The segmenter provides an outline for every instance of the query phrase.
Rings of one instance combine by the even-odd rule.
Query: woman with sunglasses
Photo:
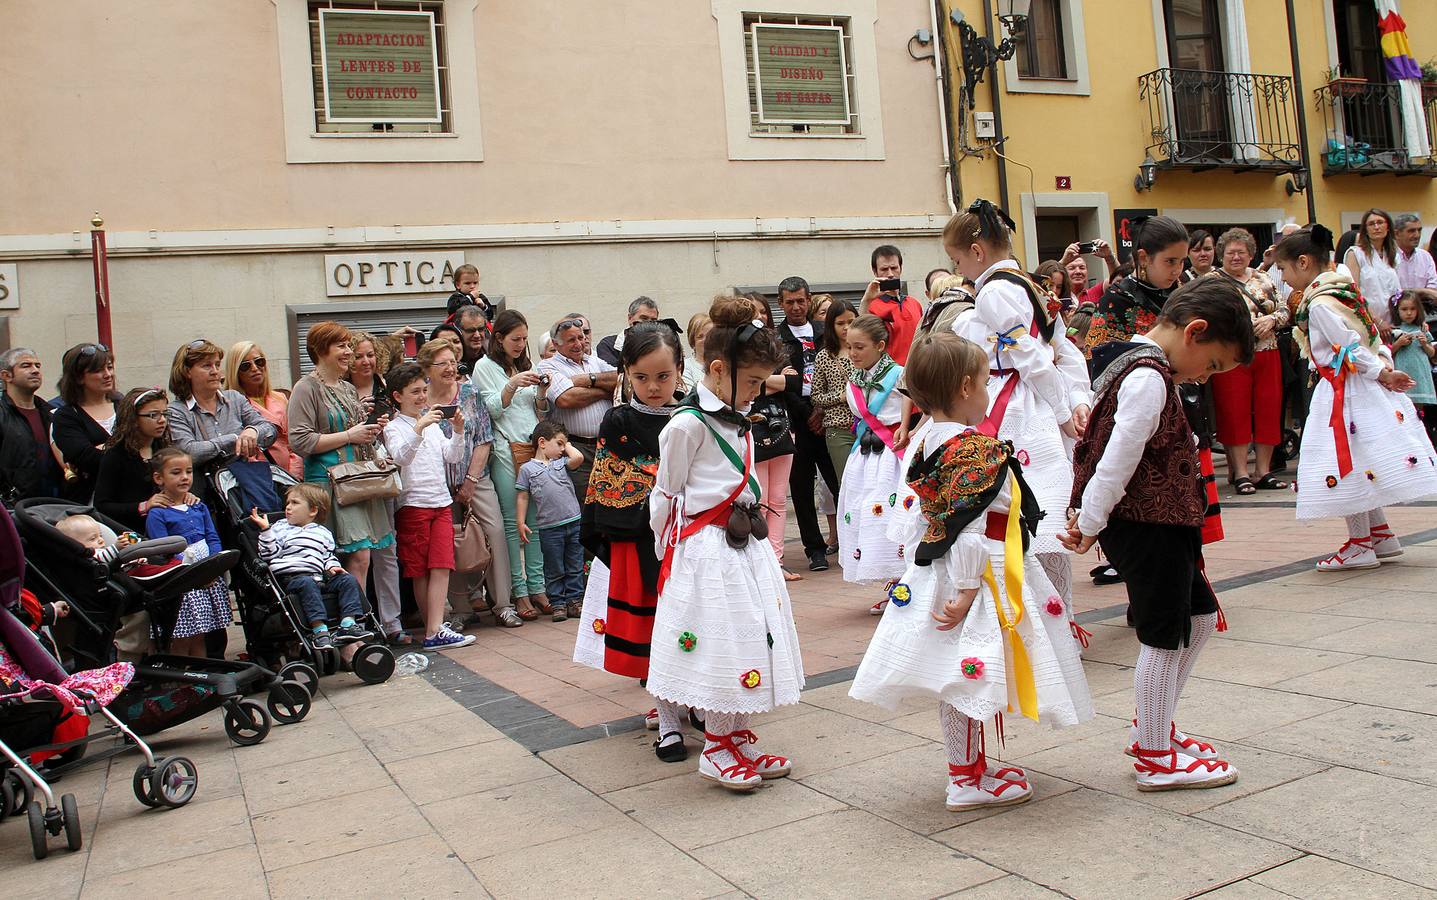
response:
[[[226,374],[226,384],[246,397],[259,413],[277,429],[277,436],[268,451],[273,462],[297,478],[302,478],[302,468],[299,458],[289,449],[288,420],[288,392],[271,388],[266,356],[258,345],[250,341],[240,341],[233,345],[228,355]],[[253,459],[262,459],[263,455],[258,455]]]
[[[116,405],[120,395],[115,391],[114,358],[109,349],[102,344],[86,343],[70,348],[63,356],[62,371],[58,386],[62,405],[54,414],[52,422],[53,439],[64,459],[67,472],[64,493],[67,498],[80,503],[88,503],[93,494],[102,454],[116,420]]]
[[[151,507],[171,505],[164,494],[157,491],[151,476],[151,458],[156,451],[170,444],[167,421],[169,409],[168,397],[161,387],[131,389],[118,403],[114,426],[101,456],[94,491],[93,503],[97,511],[135,531],[143,534],[146,515]]]

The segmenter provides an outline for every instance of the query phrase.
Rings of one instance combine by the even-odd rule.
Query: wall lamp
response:
[[[1300,169],[1289,178],[1284,185],[1286,194],[1290,197],[1299,192],[1303,192],[1307,191],[1310,185],[1310,177],[1307,169]]]
[[[1134,190],[1140,193],[1151,190],[1156,181],[1158,166],[1150,154],[1146,154],[1144,161],[1140,164],[1138,174],[1134,177]]]

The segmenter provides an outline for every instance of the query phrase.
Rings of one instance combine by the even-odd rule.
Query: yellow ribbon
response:
[[[1031,662],[1017,628],[1025,613],[1023,602],[1024,572],[1024,557],[1020,511],[1022,498],[1020,484],[1010,475],[1011,496],[1004,542],[1004,570],[1007,601],[1013,605],[1013,618],[1009,619],[990,562],[986,563],[983,578],[992,596],[1002,630],[1008,637],[1014,682],[1022,715],[1035,721],[1039,719],[1034,673]],[[1014,711],[1010,702],[1008,709]]]

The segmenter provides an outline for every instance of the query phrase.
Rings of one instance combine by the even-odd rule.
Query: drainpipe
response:
[[[1317,219],[1314,191],[1315,187],[1315,175],[1311,164],[1305,104],[1306,99],[1302,84],[1298,38],[1295,23],[1294,0],[1286,0],[1286,12],[1291,65],[1293,76],[1299,137],[1298,141],[1302,163],[1307,172],[1307,186],[1304,192],[1308,214],[1308,223],[1315,223]]]
[[[944,170],[947,183],[944,193],[950,215],[956,215],[961,196],[957,168],[955,162],[956,156],[952,143],[952,134],[957,130],[951,127],[951,114],[948,89],[948,72],[943,34],[939,29],[946,24],[946,13],[940,14],[940,6],[944,0],[930,0],[930,24],[934,45],[934,63]]]
[[[989,81],[994,119],[994,126],[997,144],[1001,144],[1005,137],[1002,121],[1001,102],[1001,92],[998,84],[999,78],[998,66],[995,62]],[[1005,210],[1010,210],[1008,199],[1008,182],[1006,161],[1002,155],[998,155],[998,174],[999,206]],[[994,14],[991,0],[983,0],[983,14],[986,38],[995,45],[993,29]]]

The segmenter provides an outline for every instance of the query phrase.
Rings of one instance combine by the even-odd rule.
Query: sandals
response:
[[[553,612],[553,607],[545,594],[530,594],[529,601],[531,605],[539,614],[546,615],[551,615]]]
[[[1237,494],[1242,495],[1251,495],[1256,493],[1257,487],[1251,478],[1246,476],[1243,476],[1236,479],[1233,483]]]
[[[781,567],[781,570],[784,581],[789,583],[803,580],[803,576],[789,570],[785,567]]]
[[[1257,490],[1283,490],[1289,487],[1289,483],[1280,479],[1272,472],[1270,472],[1260,478],[1254,483]]]

